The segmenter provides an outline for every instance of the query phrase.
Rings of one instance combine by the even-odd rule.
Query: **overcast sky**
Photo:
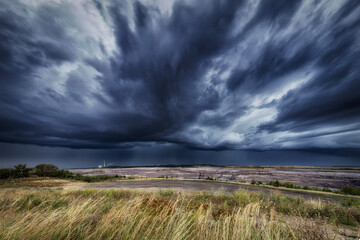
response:
[[[240,0],[204,1],[200,0],[182,1],[160,0],[156,1],[46,0],[0,0],[0,133],[1,151],[15,143],[27,146],[46,146],[46,151],[60,147],[67,149],[110,149],[131,151],[141,148],[178,148],[190,150],[284,150],[346,152],[360,152],[360,1],[331,0],[321,1]]]

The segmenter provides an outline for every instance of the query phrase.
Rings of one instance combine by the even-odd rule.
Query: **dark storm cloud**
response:
[[[191,121],[202,111],[215,108],[219,101],[219,94],[213,86],[204,86],[199,84],[200,79],[211,63],[212,58],[220,51],[226,48],[227,36],[239,2],[228,1],[223,4],[217,4],[211,5],[201,11],[197,11],[201,5],[191,7],[178,3],[174,5],[172,17],[165,19],[159,19],[155,26],[148,20],[146,24],[150,25],[145,29],[145,19],[150,15],[142,4],[135,4],[135,17],[136,29],[135,34],[130,30],[128,20],[119,13],[119,9],[113,7],[111,11],[117,25],[115,31],[116,40],[121,52],[112,62],[117,75],[114,81],[131,82],[141,86],[130,90],[134,93],[135,109],[139,108],[140,113],[135,114],[135,119],[125,119],[124,124],[130,124],[129,137],[137,130],[143,138],[155,136],[154,140],[163,138],[165,134],[177,130],[185,124]],[[112,98],[117,102],[123,101],[123,94],[118,94],[122,89],[122,85],[117,89],[111,81],[108,87]]]
[[[344,21],[345,17],[351,14],[358,14],[360,4],[350,1],[338,10],[332,21],[332,28],[327,34],[327,38],[318,46],[312,50],[315,55],[311,58],[316,62],[316,66],[319,70],[316,75],[306,84],[301,88],[296,89],[288,93],[280,102],[279,107],[281,110],[275,122],[269,125],[275,130],[283,128],[295,131],[301,131],[318,127],[332,124],[345,126],[347,124],[356,124],[351,131],[359,130],[360,110],[360,95],[357,90],[360,89],[360,63],[359,59],[360,53],[360,48],[356,43],[359,37],[360,17],[355,17],[349,21]]]
[[[322,148],[359,148],[360,93],[356,92],[360,89],[359,3],[353,1],[261,1],[257,4],[252,1],[181,1],[159,1],[155,2],[139,1],[64,1],[60,3],[49,1],[24,2],[14,1],[3,3],[0,15],[0,141],[75,148],[130,148],[150,142],[179,144],[193,149],[276,149],[317,147]]]

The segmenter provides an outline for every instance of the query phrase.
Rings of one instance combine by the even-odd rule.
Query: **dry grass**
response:
[[[271,196],[267,197],[247,192],[240,192],[230,195],[224,194],[196,193],[178,193],[168,190],[151,193],[145,192],[122,190],[39,190],[14,189],[0,191],[0,239],[166,239],[274,239],[340,239],[345,237],[337,233],[338,228],[326,220],[326,216],[320,216],[327,205],[321,202],[302,202],[306,209],[317,211],[319,216],[303,216],[294,212],[283,214],[280,207],[270,203],[274,201],[286,201],[282,196]],[[358,237],[350,227],[346,227],[348,234]],[[359,229],[356,225],[353,229]]]
[[[0,188],[31,188],[52,187],[61,187],[65,186],[69,184],[73,184],[74,182],[75,181],[61,179],[57,179],[44,177],[32,177],[28,178],[18,178],[12,179],[0,180]]]

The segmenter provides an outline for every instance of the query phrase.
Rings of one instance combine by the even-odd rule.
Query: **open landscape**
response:
[[[2,0],[0,11],[0,240],[360,240],[360,0],[83,0]]]
[[[360,167],[326,167],[304,166],[225,166],[221,167],[211,166],[199,166],[183,167],[138,167],[116,168],[94,169],[71,169],[70,172],[79,173],[90,176],[103,175],[122,175],[138,177],[159,178],[159,177],[166,178],[197,179],[204,179],[209,178],[221,181],[246,182],[250,183],[252,180],[259,181],[264,183],[272,181],[289,182],[293,183],[294,185],[338,189],[346,185],[356,187],[360,187]]]
[[[346,194],[341,192],[328,192],[268,185],[252,181],[248,182],[241,181],[209,180],[213,170],[215,174],[226,172],[235,167],[186,167],[184,172],[207,169],[208,176],[204,179],[179,178],[140,174],[138,173],[159,174],[159,169],[165,169],[164,173],[178,173],[183,169],[178,167],[156,168],[95,169],[75,170],[71,173],[65,170],[59,170],[53,165],[43,164],[32,169],[24,168],[24,164],[16,166],[9,172],[14,176],[0,181],[0,215],[4,217],[0,222],[0,239],[153,239],[295,239],[356,239],[360,237],[360,196]],[[338,169],[332,169],[332,171],[345,174],[358,174],[358,168]],[[244,169],[251,173],[257,169],[273,169],[269,167],[237,167],[235,172],[240,173]],[[311,171],[305,167],[284,167],[285,171]],[[313,174],[317,171],[330,171],[329,167],[325,169],[312,168]],[[113,174],[124,174],[126,170],[130,175],[110,175]],[[17,175],[17,171],[27,176]]]

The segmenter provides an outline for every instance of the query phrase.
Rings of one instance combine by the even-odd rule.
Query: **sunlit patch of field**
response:
[[[97,190],[93,189],[79,190],[45,189],[21,188],[2,188],[0,192],[0,239],[177,239],[342,239],[360,236],[360,202],[351,202],[347,204],[329,203],[285,196],[279,193],[267,194],[244,191],[239,191],[233,194],[205,192],[196,193],[182,192],[176,192],[170,189],[150,192],[145,192],[133,190]]]
[[[51,188],[56,187],[63,187],[68,185],[72,185],[76,184],[75,181],[67,180],[63,179],[59,179],[43,177],[32,177],[28,178],[16,178],[12,179],[0,180],[0,188],[30,188],[49,187]]]

